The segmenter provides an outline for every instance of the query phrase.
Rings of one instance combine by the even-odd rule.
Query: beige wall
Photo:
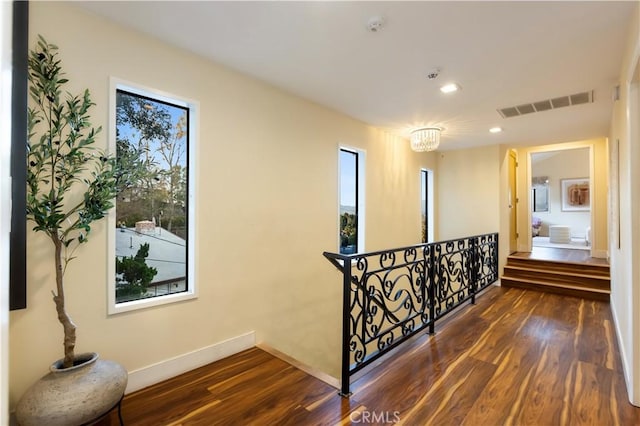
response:
[[[406,142],[357,121],[141,35],[119,27],[62,3],[31,2],[31,41],[38,33],[59,46],[72,93],[88,87],[97,105],[92,114],[94,123],[108,129],[110,77],[115,77],[199,101],[200,111],[197,181],[197,228],[196,265],[199,299],[110,316],[106,312],[107,222],[95,225],[92,240],[79,251],[80,260],[73,262],[67,271],[68,309],[78,325],[78,351],[97,351],[105,358],[120,361],[130,372],[254,330],[258,339],[308,365],[338,377],[340,349],[341,280],[338,272],[321,256],[324,250],[337,250],[338,204],[338,147],[342,144],[366,150],[367,171],[366,208],[366,250],[419,243],[420,237],[420,167],[438,170],[434,154],[414,154]],[[62,331],[56,319],[50,292],[53,278],[51,244],[41,235],[30,234],[28,244],[28,309],[10,313],[10,394],[12,403],[62,355]],[[474,233],[497,230],[497,219],[490,214],[484,219],[460,218]],[[486,196],[469,191],[476,202],[495,202],[492,189]],[[497,182],[497,177],[481,169],[480,177],[468,171],[470,182],[479,177]],[[489,166],[494,152],[481,150]],[[99,137],[99,144],[106,147],[106,131]]]
[[[501,170],[500,146],[494,145],[477,148],[443,152],[438,154],[438,168],[437,179],[438,195],[437,210],[440,218],[437,227],[439,231],[438,239],[445,240],[467,236],[487,233],[498,232],[500,227],[499,202]]]
[[[436,204],[437,220],[436,224],[437,240],[445,240],[480,234],[499,232],[499,272],[503,268],[508,252],[508,208],[506,167],[508,164],[505,147],[497,145],[468,149],[442,152],[437,154],[437,164],[436,184],[438,196]]]
[[[610,141],[611,166],[610,170],[611,190],[610,196],[611,238],[610,252],[611,258],[611,303],[629,396],[632,403],[640,407],[640,265],[637,261],[640,257],[640,70],[640,5],[637,5],[631,24],[619,81],[620,89],[620,99],[614,103]]]
[[[518,251],[531,251],[531,207],[530,184],[532,176],[530,158],[530,153],[565,150],[570,150],[578,148],[590,148],[590,170],[592,206],[591,214],[592,250],[592,256],[606,258],[608,247],[608,219],[607,215],[608,171],[607,139],[602,138],[582,141],[571,142],[549,145],[517,148],[519,161],[518,174],[518,230],[519,236]]]

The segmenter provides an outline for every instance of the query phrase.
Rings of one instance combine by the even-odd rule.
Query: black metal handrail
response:
[[[359,253],[348,255],[324,252],[324,256],[343,274],[343,309],[341,393],[344,397],[350,394],[350,376],[363,368],[416,333],[428,327],[430,334],[434,332],[435,322],[469,299],[475,304],[475,295],[498,279],[498,233],[492,233],[458,239],[366,253]]]

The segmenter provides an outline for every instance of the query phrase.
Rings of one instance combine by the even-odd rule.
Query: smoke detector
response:
[[[429,80],[433,80],[437,78],[439,75],[441,71],[440,68],[436,68],[429,70],[427,73],[427,77]]]
[[[368,22],[367,27],[370,32],[377,32],[381,30],[384,22],[382,17],[376,16],[371,18],[370,18]]]

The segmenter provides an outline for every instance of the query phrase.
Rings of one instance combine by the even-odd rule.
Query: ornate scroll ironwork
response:
[[[433,334],[435,322],[467,300],[475,301],[475,295],[498,279],[498,234],[494,233],[460,239],[367,253],[344,255],[325,252],[324,256],[342,272],[344,288],[343,299],[342,395],[349,395],[349,377],[411,336],[427,327]]]

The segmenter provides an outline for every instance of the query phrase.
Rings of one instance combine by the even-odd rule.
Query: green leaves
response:
[[[157,269],[146,265],[146,259],[149,254],[149,243],[141,244],[137,252],[134,256],[124,257],[121,259],[116,258],[116,273],[121,275],[122,277],[117,288],[117,296],[136,295],[138,296],[145,293],[147,287],[157,273]]]
[[[51,237],[60,240],[65,248],[87,242],[91,229],[91,223],[104,217],[113,205],[112,200],[116,194],[116,174],[124,172],[117,170],[115,159],[92,147],[102,127],[92,127],[89,112],[93,104],[88,89],[78,96],[64,90],[64,85],[69,82],[62,71],[57,47],[39,36],[35,49],[30,52],[28,63],[29,94],[31,98],[31,106],[28,110],[27,218],[35,223],[34,230],[44,232]],[[74,258],[69,256],[64,259],[66,263]]]

